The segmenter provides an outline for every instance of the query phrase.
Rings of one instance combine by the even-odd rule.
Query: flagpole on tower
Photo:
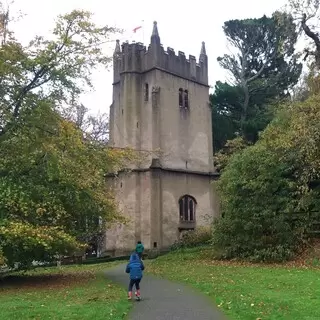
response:
[[[142,20],[142,34],[143,40],[142,38],[143,41],[142,42],[144,45],[144,20]]]

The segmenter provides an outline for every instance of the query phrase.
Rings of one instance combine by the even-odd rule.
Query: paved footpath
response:
[[[141,284],[141,292],[142,300],[137,302],[133,299],[134,307],[129,316],[129,320],[210,320],[224,320],[226,319],[205,295],[202,295],[183,285],[175,283],[144,274]],[[112,281],[127,287],[128,283],[128,276],[125,272],[125,265],[122,265],[106,271],[106,276]]]

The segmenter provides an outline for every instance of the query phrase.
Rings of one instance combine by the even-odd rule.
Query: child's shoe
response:
[[[131,300],[132,298],[132,292],[129,292],[128,295],[128,300]]]
[[[140,290],[137,290],[135,293],[136,299],[138,301],[142,300],[141,299],[140,292]]]

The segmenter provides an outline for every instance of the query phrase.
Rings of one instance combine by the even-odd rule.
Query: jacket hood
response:
[[[136,253],[132,253],[130,257],[130,262],[135,262],[139,260],[139,257]]]

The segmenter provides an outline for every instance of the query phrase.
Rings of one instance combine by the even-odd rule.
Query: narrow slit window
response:
[[[145,83],[144,92],[144,100],[147,101],[149,100],[149,88],[148,83]]]
[[[183,90],[181,87],[179,90],[179,106],[182,107],[183,107]]]
[[[188,90],[185,90],[184,93],[184,106],[185,108],[189,108],[189,103]]]

